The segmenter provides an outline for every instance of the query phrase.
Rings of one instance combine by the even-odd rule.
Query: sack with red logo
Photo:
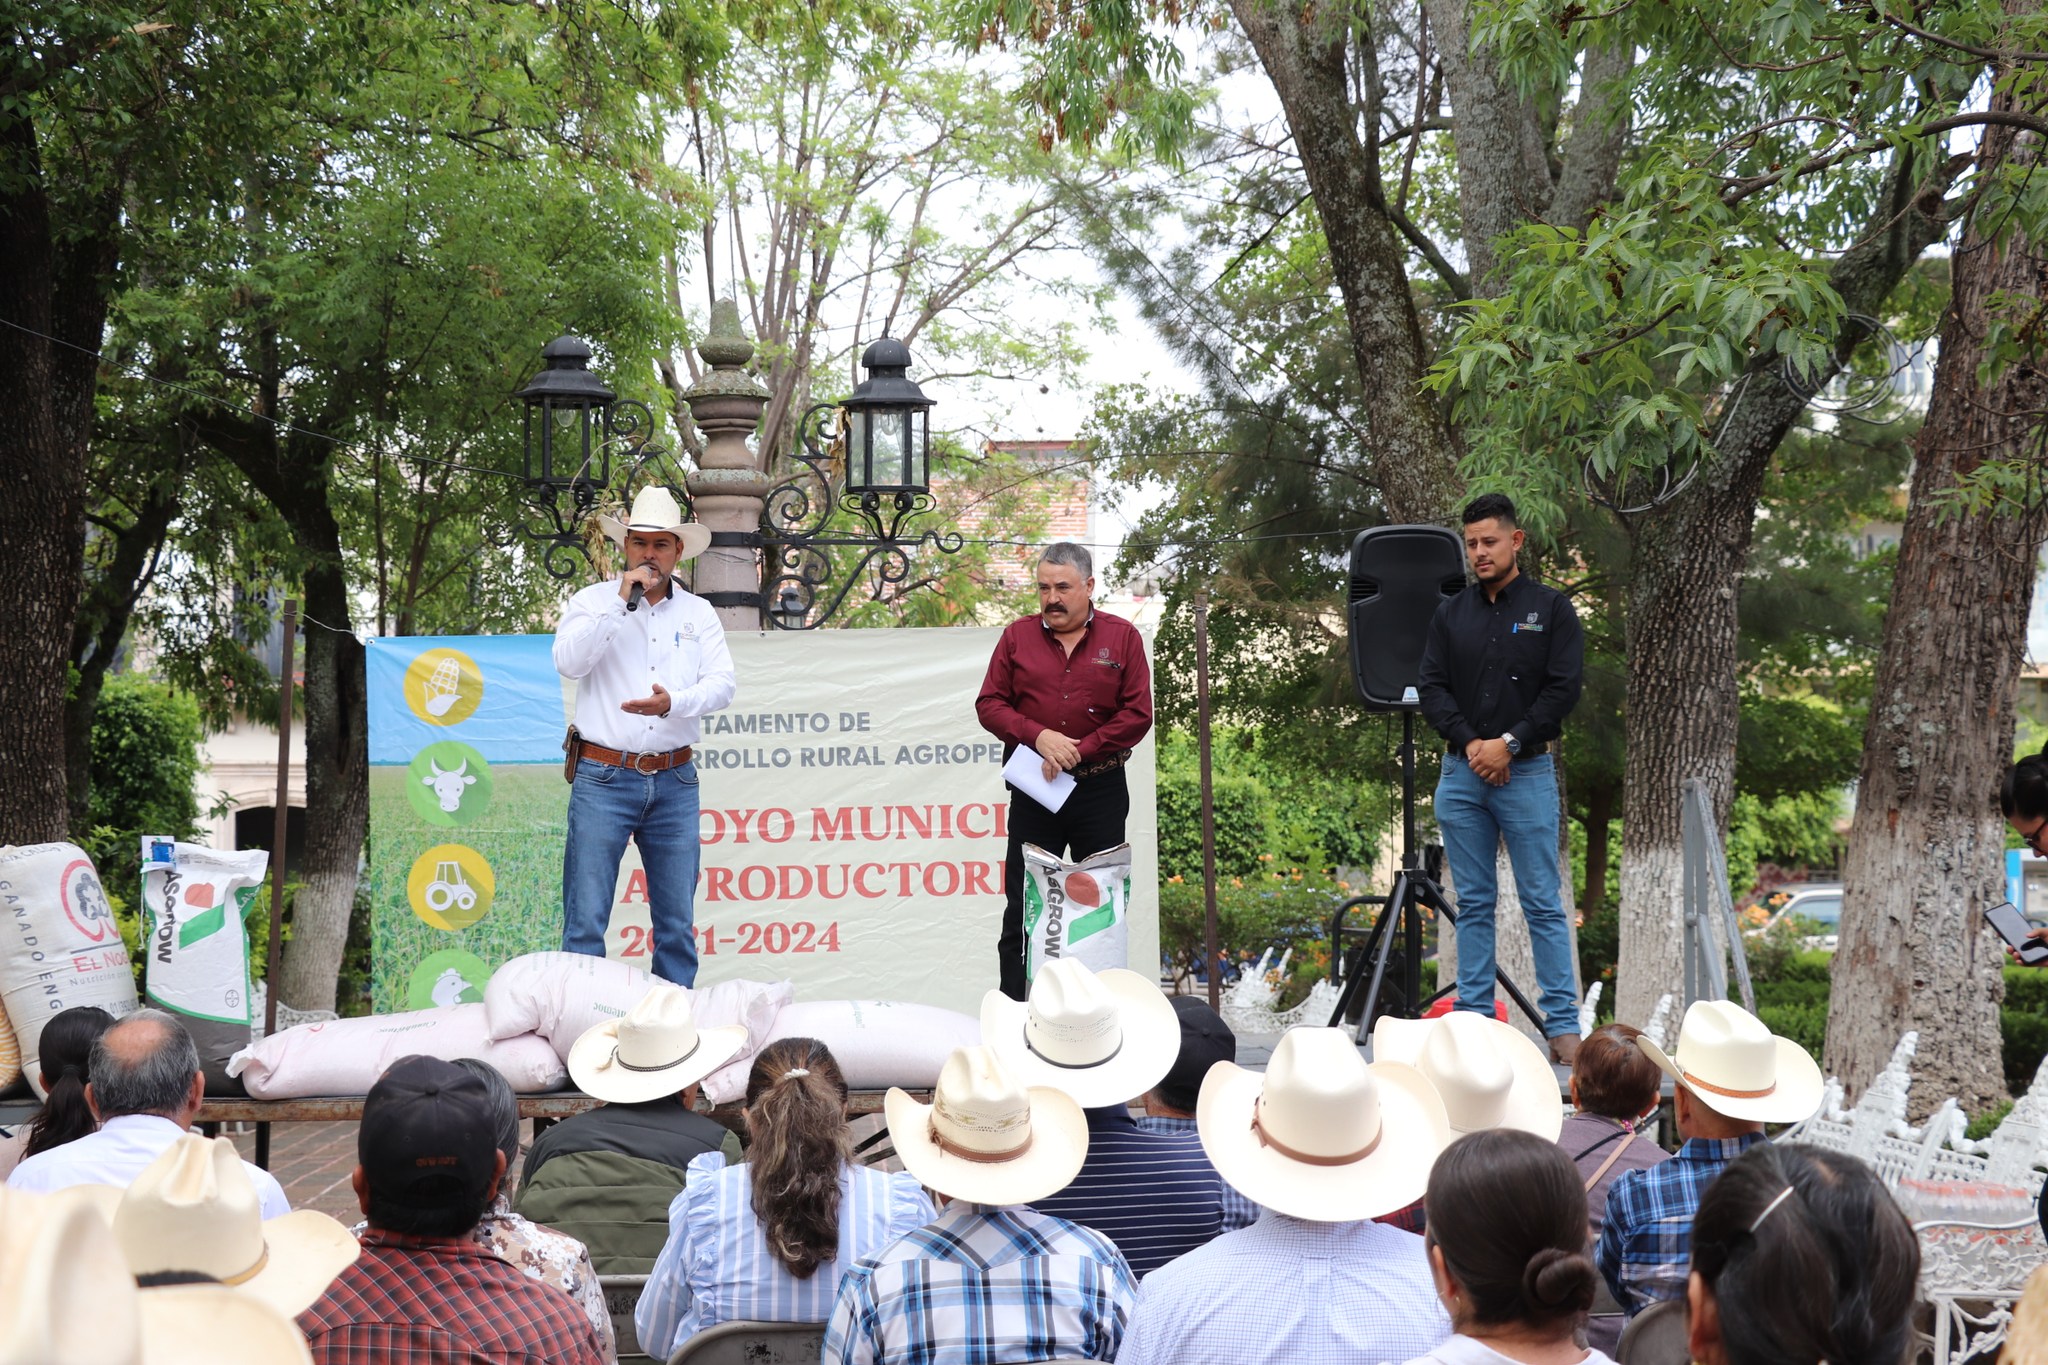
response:
[[[149,1004],[178,1015],[195,1039],[209,1095],[239,1095],[244,1087],[225,1073],[228,1059],[251,1042],[251,995],[249,943],[245,919],[262,885],[268,863],[265,850],[223,851],[159,836],[143,836],[141,843],[142,868],[144,995]]]
[[[1037,845],[1026,843],[1022,849],[1026,873],[1023,908],[1027,980],[1034,978],[1043,961],[1061,957],[1076,958],[1095,971],[1128,967],[1128,927],[1132,858],[1132,847],[1126,842],[1070,864]]]
[[[93,865],[83,850],[68,842],[0,847],[0,1000],[16,1036],[23,1069],[40,1094],[39,1036],[54,1014],[74,1006],[95,1005],[118,1017],[135,1010],[138,1000],[129,958],[109,903]]]

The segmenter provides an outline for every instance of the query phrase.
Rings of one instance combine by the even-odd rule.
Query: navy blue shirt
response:
[[[1086,1110],[1090,1142],[1085,1163],[1073,1183],[1053,1196],[1032,1201],[1033,1209],[1094,1229],[1116,1243],[1136,1276],[1142,1276],[1240,1224],[1226,1212],[1242,1202],[1216,1172],[1194,1131],[1170,1132],[1142,1130],[1124,1105]]]
[[[1491,602],[1477,583],[1439,604],[1429,627],[1419,674],[1420,709],[1427,722],[1461,755],[1473,739],[1516,737],[1525,756],[1560,737],[1563,722],[1579,701],[1583,683],[1584,643],[1582,627],[1567,597],[1520,572]]]

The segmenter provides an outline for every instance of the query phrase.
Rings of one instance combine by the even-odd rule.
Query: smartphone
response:
[[[2003,941],[2017,953],[2022,963],[2030,966],[2048,962],[2048,944],[2028,937],[2034,927],[2030,925],[2012,903],[2008,901],[1989,908],[1984,912],[1987,920]]]

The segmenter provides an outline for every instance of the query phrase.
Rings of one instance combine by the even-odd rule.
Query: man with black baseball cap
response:
[[[358,1139],[359,1164],[351,1181],[368,1222],[361,1255],[298,1320],[317,1364],[333,1365],[466,1365],[546,1359],[556,1365],[604,1365],[607,1354],[583,1310],[563,1292],[528,1277],[471,1239],[471,1233],[503,1181],[507,1161],[499,1147],[490,1095],[480,1079],[450,1062],[415,1055],[396,1062],[367,1094]]]
[[[1196,996],[1176,996],[1170,998],[1180,1024],[1180,1047],[1174,1064],[1163,1079],[1142,1098],[1147,1115],[1136,1121],[1140,1129],[1154,1133],[1196,1135],[1195,1105],[1205,1076],[1216,1062],[1236,1062],[1236,1035],[1216,1011]],[[1223,1231],[1230,1231],[1252,1224],[1259,1215],[1259,1206],[1225,1182],[1222,1189]]]

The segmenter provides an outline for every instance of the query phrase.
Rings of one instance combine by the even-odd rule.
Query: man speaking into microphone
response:
[[[693,925],[693,899],[700,861],[699,792],[693,747],[700,737],[700,717],[728,706],[736,690],[735,671],[719,621],[711,605],[682,589],[672,576],[677,564],[702,552],[710,543],[709,529],[683,521],[676,500],[664,487],[641,489],[625,523],[600,516],[605,534],[621,547],[627,567],[619,579],[595,584],[573,595],[555,633],[553,660],[561,676],[578,680],[575,715],[565,746],[572,786],[563,867],[563,950],[603,957],[621,857],[629,836],[638,844],[647,882],[655,975],[680,985],[693,986],[698,957]]]

